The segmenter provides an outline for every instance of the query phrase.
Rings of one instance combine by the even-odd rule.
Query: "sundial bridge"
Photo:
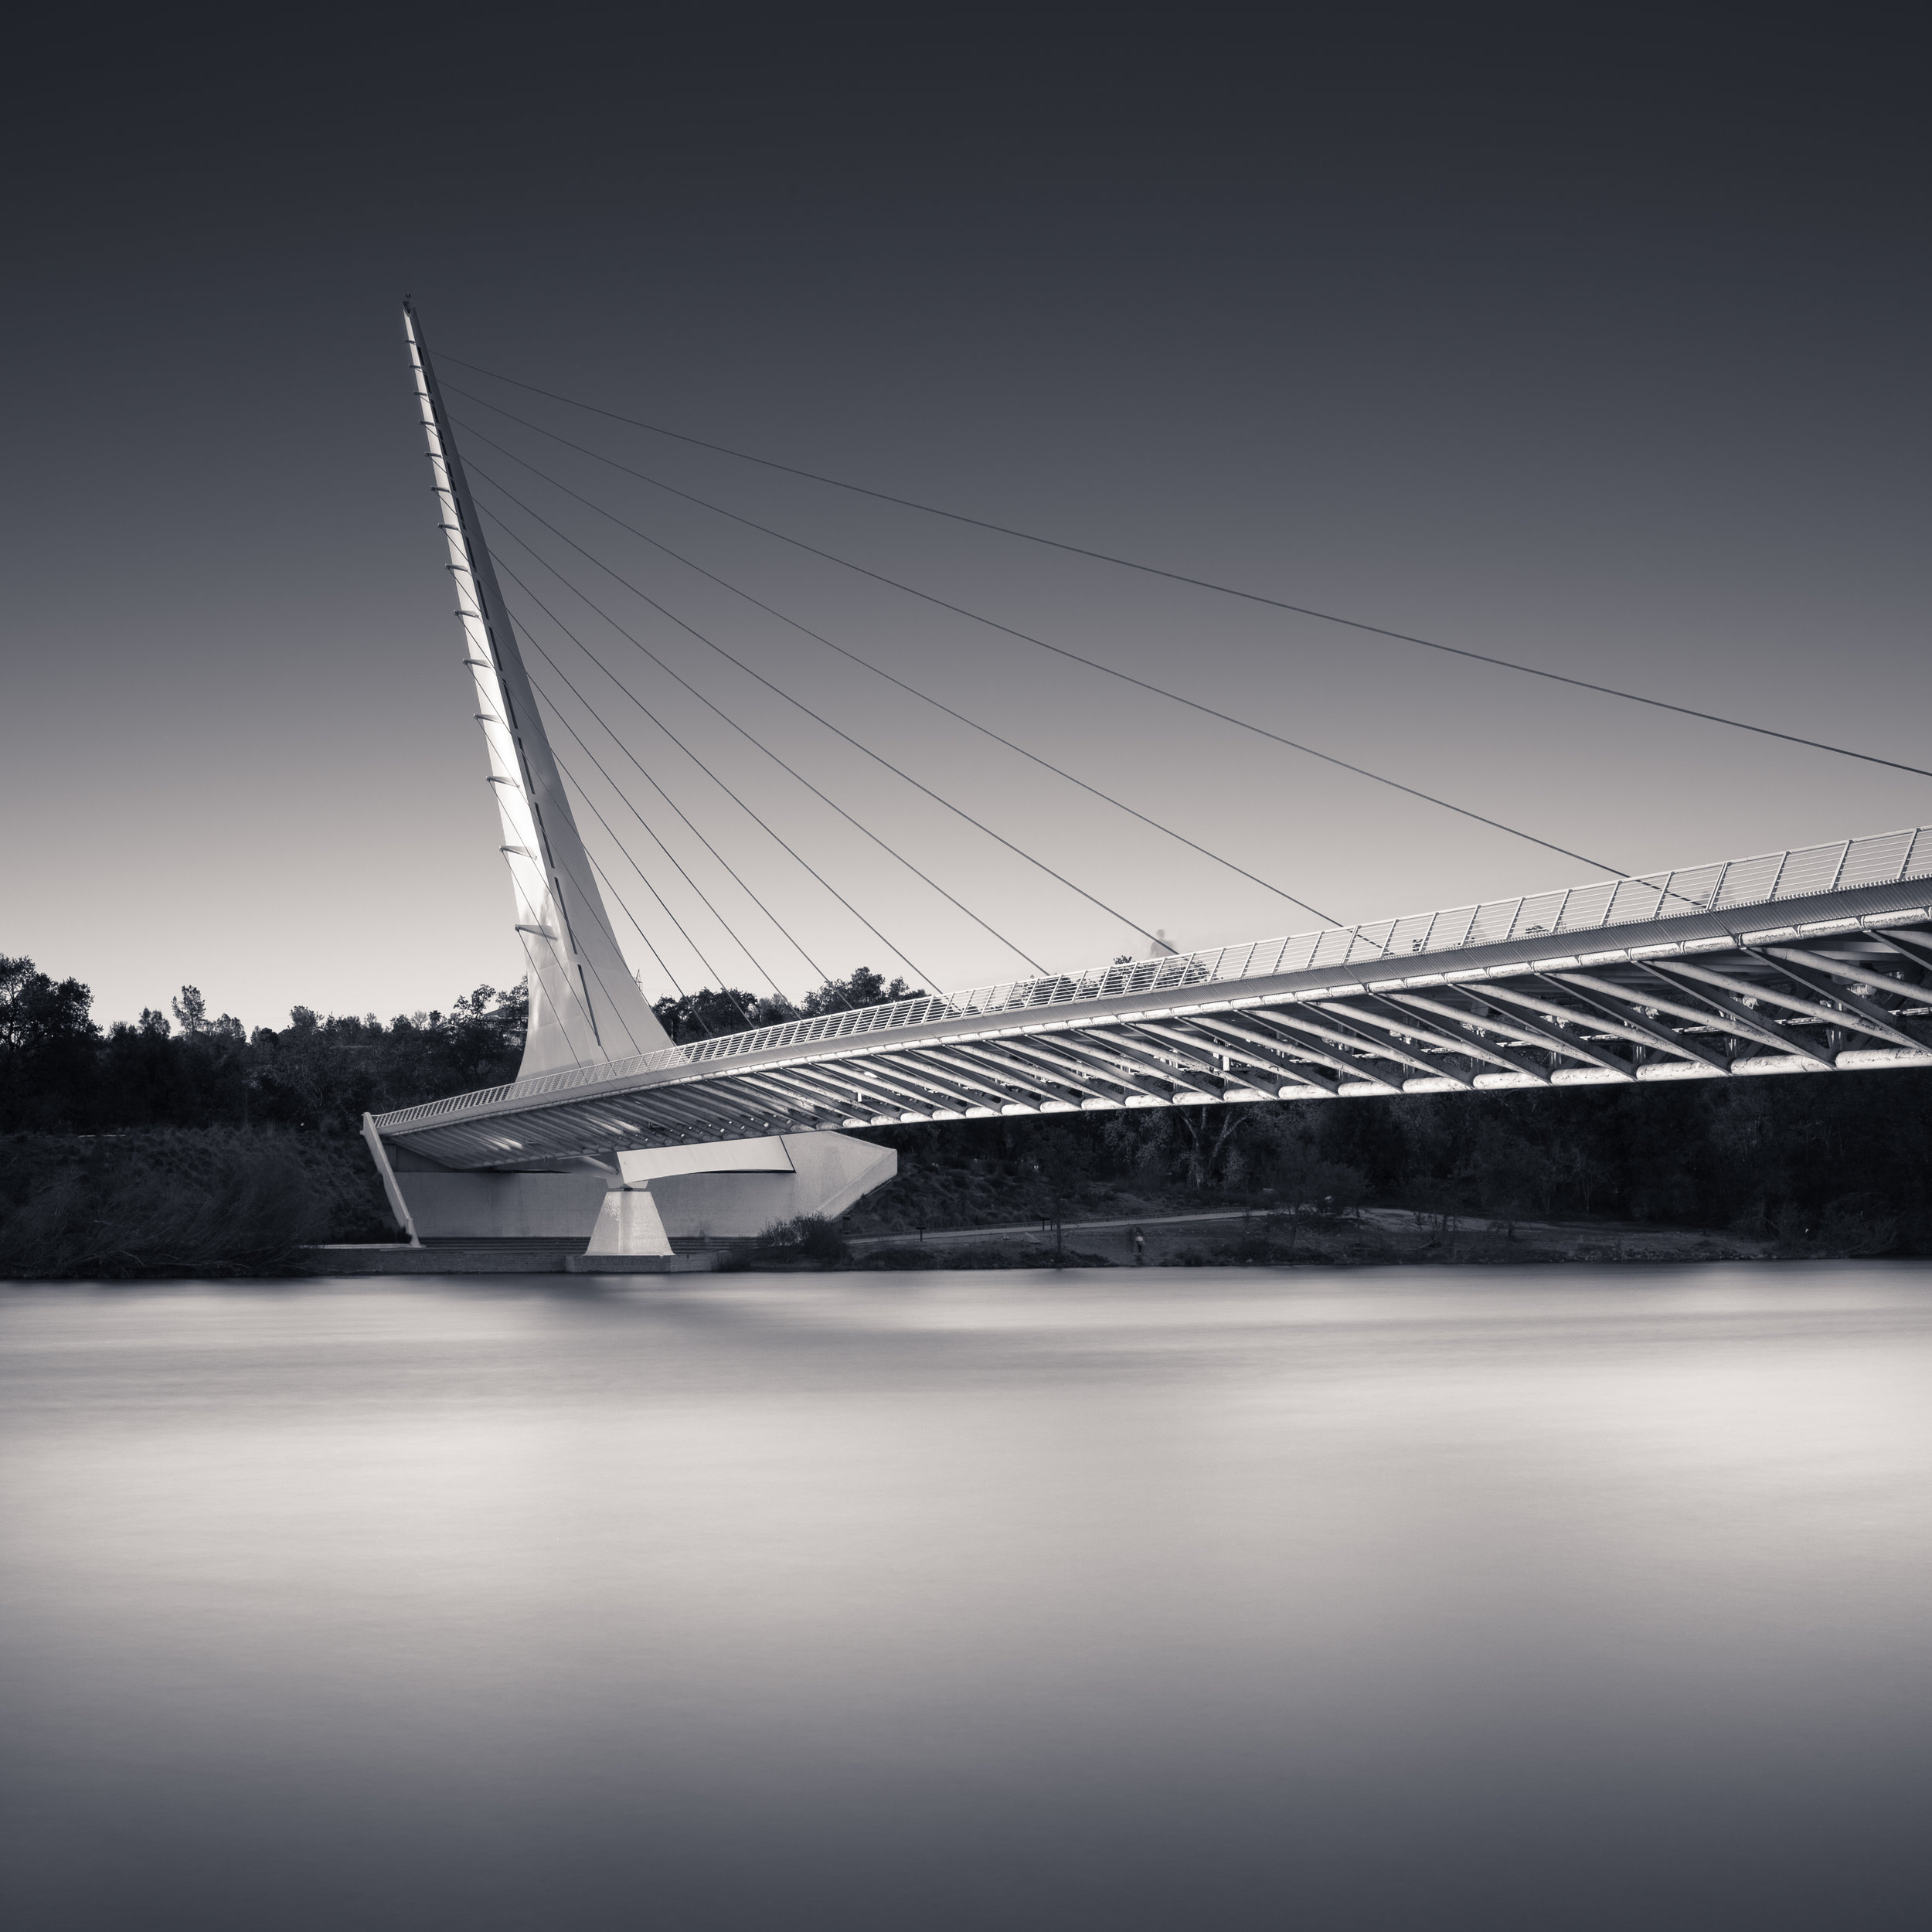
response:
[[[1406,1094],[1856,1073],[1932,1063],[1932,829],[1921,827],[1201,952],[1164,952],[673,1044],[646,1002],[619,947],[544,726],[414,309],[405,308],[409,352],[529,972],[531,1024],[517,1080],[366,1119],[365,1131],[401,1223],[415,1236],[566,1236],[574,1229],[611,1259],[670,1256],[675,1240],[749,1234],[791,1213],[838,1213],[893,1172],[896,1156],[842,1130],[1019,1116],[1295,1100],[1371,1101]]]

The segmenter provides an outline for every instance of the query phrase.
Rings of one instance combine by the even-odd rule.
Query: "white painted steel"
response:
[[[477,719],[482,731],[513,888],[516,928],[529,969],[530,1022],[520,1073],[534,1077],[564,1070],[602,1077],[614,1063],[670,1049],[670,1041],[641,995],[611,926],[522,664],[413,310],[405,307],[407,346],[464,639],[464,659],[474,679]]]
[[[831,1060],[874,1036],[952,1022],[983,1022],[989,1018],[1106,1003],[1140,1022],[1240,1009],[1243,1000],[1210,991],[1334,968],[1349,977],[1297,991],[1300,1003],[1357,997],[1363,992],[1435,988],[1497,975],[1486,965],[1460,974],[1449,955],[1508,944],[1519,950],[1514,973],[1577,972],[1641,954],[1643,947],[1558,951],[1558,939],[1641,924],[1654,927],[1832,894],[1843,900],[1876,886],[1932,876],[1932,828],[1906,828],[1893,832],[1377,922],[1090,968],[822,1015],[532,1078],[392,1113],[377,1123],[391,1138],[482,1110],[557,1099],[580,1088],[783,1051],[783,1068]],[[1797,935],[1785,927],[1752,932],[1748,922],[1726,918],[1726,930],[1709,936],[1660,939],[1652,948],[1658,956],[1778,941]],[[1417,972],[1374,971],[1413,962]],[[872,1124],[870,1114],[838,1124]],[[1910,907],[1882,915],[1896,921]]]

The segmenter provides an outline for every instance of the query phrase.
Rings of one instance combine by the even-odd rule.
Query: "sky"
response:
[[[678,442],[526,387],[1005,526],[1892,759],[1927,766],[1926,149],[1905,10],[1470,7],[1357,10],[738,10],[697,22],[636,9],[448,16],[334,10],[266,31],[259,12],[95,17],[22,44],[9,145],[5,454],[4,951],[90,985],[100,1019],[129,1018],[190,983],[251,1026],[281,1024],[292,1005],[389,1017],[515,978],[521,957],[401,341],[401,299],[417,302],[516,610],[556,714],[619,935],[652,995],[718,981],[791,995],[860,963],[953,988],[1144,950],[1151,930],[1185,949],[1932,821],[1932,781],[1590,694],[975,529]],[[1085,668],[1010,632],[1075,651],[1531,835],[1515,837]],[[1193,842],[1141,823],[852,663],[744,593]],[[992,620],[1002,631],[862,575],[853,563]]]

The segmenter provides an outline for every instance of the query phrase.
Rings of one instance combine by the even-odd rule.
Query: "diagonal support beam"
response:
[[[938,1098],[948,1107],[963,1108],[985,1105],[985,1089],[969,1083],[956,1073],[937,1070],[929,1056],[909,1052],[876,1057],[870,1063],[884,1066],[893,1070],[902,1080]]]
[[[1336,1076],[1328,1090],[1338,1092],[1341,1080],[1372,1077],[1359,1058],[1344,1056],[1283,1029],[1287,1023],[1274,1012],[1243,1009],[1245,1018],[1239,1020],[1229,1015],[1216,1015],[1205,1019],[1202,1023],[1295,1060],[1327,1067]],[[1323,1084],[1319,1077],[1303,1075],[1297,1069],[1297,1075]],[[1391,1092],[1400,1090],[1392,1084]]]
[[[1013,1103],[1014,1076],[1008,1063],[999,1063],[1006,1085],[1001,1086],[982,1072],[966,1070],[957,1058],[943,1067],[938,1063],[947,1057],[942,1052],[925,1049],[896,1056],[908,1079],[926,1080],[957,1096],[960,1103],[967,1106],[984,1106],[989,1100],[997,1107]]]
[[[896,1100],[902,1111],[910,1107],[920,1112],[922,1117],[930,1114],[934,1104],[929,1093],[878,1056],[869,1056],[862,1061],[845,1063],[859,1073],[861,1083],[887,1100]]]
[[[1624,989],[1594,981],[1607,990],[1594,992],[1589,986],[1572,984],[1570,975],[1545,975],[1545,979],[1558,981],[1588,1009],[1580,1015],[1574,1006],[1555,1002],[1551,1010],[1568,1019],[1587,1021],[1634,1044],[1703,1063],[1725,1073],[1730,1071],[1730,1061],[1718,1050],[1685,1036],[1651,1018],[1634,1003],[1636,997]],[[1502,997],[1526,997],[1498,986],[1488,989]],[[1708,1014],[1700,1023],[1711,1023]]]
[[[1009,1104],[1016,1097],[1009,1080],[1002,1084],[1002,1078],[990,1076],[985,1067],[942,1048],[921,1047],[920,1058],[926,1066],[951,1070],[944,1073],[964,1092],[980,1097],[974,1104],[982,1106],[989,1102],[995,1107]]]
[[[1705,1007],[1690,1004],[1685,988],[1665,979],[1660,989],[1649,986],[1631,987],[1582,974],[1562,971],[1551,977],[1602,998],[1626,1002],[1627,1008],[1650,1009],[1696,1025],[1713,1028],[1783,1053],[1790,1046],[1784,1036],[1751,1015],[1736,1016],[1726,1011],[1716,996]],[[1681,1049],[1689,1043],[1672,1029],[1660,1028],[1658,1031],[1669,1035]]]
[[[930,1112],[932,1103],[925,1089],[913,1080],[906,1069],[896,1063],[901,1056],[871,1053],[842,1058],[836,1064],[840,1073],[860,1090],[871,1089],[883,1097],[897,1099],[900,1103],[913,1102]]]
[[[1528,1060],[1524,1056],[1483,1039],[1474,1031],[1480,1023],[1472,1014],[1455,1014],[1453,1009],[1440,1008],[1453,1017],[1459,1030],[1453,1033],[1416,1019],[1402,1009],[1411,1002],[1391,997],[1347,1009],[1367,1019],[1384,1008],[1391,1009],[1379,1022],[1396,1032],[1447,1051],[1478,1060],[1531,1077],[1543,1086],[1551,1083],[1549,1069]]]
[[[1706,1002],[1721,1016],[1718,1022],[1738,1035],[1783,1055],[1795,1052],[1829,1066],[1832,1056],[1770,1024],[1736,998],[1702,982],[1687,987],[1648,961],[1638,963],[1638,970],[1679,996],[1687,992]],[[1709,1025],[1710,1015],[1649,994],[1647,988],[1640,996],[1660,1009]]]
[[[1675,977],[1684,977],[1708,984],[1736,998],[1755,997],[1828,1026],[1865,1032],[1899,1045],[1917,1048],[1920,1044],[1890,1022],[1889,1018],[1855,995],[1825,984],[1821,986],[1800,966],[1784,959],[1774,962],[1777,971],[1813,993],[1821,992],[1836,1005],[1822,1005],[1815,999],[1792,995],[1770,985],[1740,980],[1703,964],[1679,961],[1656,962]]]
[[[1907,998],[1922,991],[1855,964],[1783,947],[1764,947],[1759,956],[1776,961],[1779,969],[1794,982],[1821,993],[1846,1009],[1841,1021],[1854,1014],[1862,1016],[1867,1029],[1900,1044],[1920,1048],[1923,1044],[1902,1030],[1899,1015],[1832,982],[1836,978]]]
[[[1092,1068],[1101,1081],[1118,1086],[1127,1094],[1138,1094],[1164,1104],[1170,1103],[1175,1083],[1172,1070],[1121,1047],[1111,1039],[1094,1040],[1090,1029],[1082,1029],[1054,1036],[1062,1050]]]
[[[1504,1035],[1522,1045],[1539,1048],[1611,1070],[1626,1078],[1634,1078],[1631,1064],[1600,1046],[1563,1032],[1556,1023],[1544,1019],[1490,1012],[1464,1015],[1447,1004],[1420,995],[1406,993],[1386,996],[1391,1002],[1475,1025]],[[1478,995],[1471,988],[1472,996],[1485,999],[1497,989],[1485,985]]]
[[[1932,934],[1917,930],[1884,928],[1871,930],[1869,935],[1883,940],[1907,960],[1932,971]]]
[[[1339,1080],[1312,1073],[1290,1059],[1287,1044],[1277,1039],[1257,1046],[1258,1034],[1229,1022],[1219,1015],[1198,1016],[1194,1023],[1205,1032],[1223,1041],[1230,1060],[1258,1069],[1277,1081],[1288,1080],[1311,1090],[1332,1096],[1338,1091]]]
[[[812,1077],[812,1070],[790,1067],[768,1067],[758,1070],[752,1077],[764,1086],[789,1099],[791,1104],[800,1110],[815,1112],[836,1125],[853,1111],[851,1095],[837,1091],[825,1079]]]
[[[862,1094],[862,1081],[846,1077],[841,1063],[830,1062],[817,1066],[761,1070],[767,1077],[816,1097],[838,1123],[868,1107]]]
[[[1002,1051],[1043,1069],[1053,1080],[1091,1099],[1118,1105],[1117,1097],[1104,1090],[1103,1078],[1090,1070],[1086,1062],[1067,1049],[1060,1035],[1049,1035],[1021,1039],[1007,1038],[1000,1043]]]
[[[1419,1066],[1425,1064],[1413,1057],[1390,1051],[1383,1040],[1327,1025],[1311,1018],[1308,1007],[1295,1005],[1257,1012],[1254,1016],[1287,1040],[1306,1050],[1308,1038],[1355,1050],[1353,1056],[1335,1056],[1315,1050],[1312,1057],[1325,1060],[1341,1071],[1345,1080],[1366,1080],[1378,1082],[1399,1094],[1402,1075],[1393,1079],[1365,1062],[1362,1049],[1367,1049],[1367,1057],[1400,1066]],[[1432,1073],[1437,1070],[1430,1064],[1426,1070]]]
[[[1179,1068],[1156,1043],[1140,1039],[1138,1033],[1095,1027],[1083,1029],[1067,1042],[1068,1049],[1100,1068],[1105,1077],[1134,1085],[1135,1090],[1164,1101],[1172,1099],[1172,1091],[1185,1084]]]
[[[1379,1021],[1351,1006],[1338,1002],[1320,1002],[1318,1010],[1353,1030],[1336,1036],[1343,1038],[1353,1037],[1366,1043],[1383,1056],[1414,1068],[1427,1077],[1445,1077],[1466,1088],[1473,1088],[1474,1077],[1406,1047],[1393,1038],[1394,1024],[1386,1019]],[[1403,1030],[1417,1036],[1424,1030],[1419,1026]],[[1312,1023],[1300,1019],[1298,1015],[1291,1023],[1312,1026]]]
[[[1163,1050],[1171,1050],[1182,1065],[1191,1068],[1226,1085],[1238,1084],[1225,1064],[1226,1051],[1216,1040],[1204,1039],[1183,1024],[1151,1021],[1137,1022],[1136,1032],[1151,1036],[1163,1043]]]
[[[1090,1037],[1102,1040],[1112,1051],[1138,1055],[1139,1060],[1158,1080],[1170,1081],[1179,1093],[1198,1094],[1204,1090],[1199,1081],[1186,1077],[1195,1073],[1226,1086],[1236,1083],[1219,1058],[1219,1049],[1211,1042],[1205,1043],[1170,1023],[1138,1020],[1119,1024],[1119,1029],[1090,1029]]]
[[[1787,993],[1768,984],[1743,979],[1718,971],[1706,964],[1675,959],[1661,959],[1641,961],[1643,970],[1679,993],[1687,992],[1736,1018],[1753,1019],[1758,1026],[1767,1028],[1770,1041],[1789,1038],[1762,1015],[1754,1013],[1751,1002],[1759,1002],[1801,1015],[1808,1019],[1837,1026],[1846,1024],[1846,1015],[1811,999]]]
[[[1049,1082],[1026,1061],[1008,1056],[991,1046],[973,1042],[932,1050],[933,1057],[979,1073],[982,1078],[989,1071],[996,1077],[993,1090],[1009,1090],[1002,1094],[1002,1105],[1026,1104],[1022,1097],[1031,1094],[1036,1100],[1066,1100],[1069,1093],[1064,1085]]]
[[[801,1119],[815,1127],[835,1128],[842,1123],[847,1110],[834,1110],[822,1097],[790,1087],[774,1073],[762,1070],[739,1077],[751,1087],[767,1094],[776,1111],[792,1119]]]

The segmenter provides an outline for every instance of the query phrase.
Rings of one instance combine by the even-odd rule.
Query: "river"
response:
[[[10,1290],[0,1293],[0,1909],[14,1930],[432,1928],[932,1929],[1906,1927],[1932,1906],[1932,1269],[1906,1264],[1725,1267],[733,1277],[637,1287],[549,1278]]]

